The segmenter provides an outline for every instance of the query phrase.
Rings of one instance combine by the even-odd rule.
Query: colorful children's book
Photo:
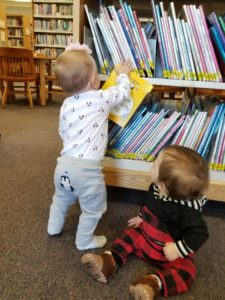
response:
[[[109,120],[110,119],[117,124],[122,127],[125,127],[128,122],[143,100],[148,93],[153,89],[153,85],[144,79],[139,77],[136,73],[132,71],[129,76],[131,83],[131,88],[130,97],[126,99],[120,104],[112,110],[109,116]],[[103,90],[116,85],[116,79],[117,75],[114,69],[113,71],[102,87]]]

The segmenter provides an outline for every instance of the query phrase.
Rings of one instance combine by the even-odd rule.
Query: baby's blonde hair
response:
[[[54,69],[54,72],[57,80],[65,93],[76,93],[82,90],[87,86],[91,79],[94,73],[96,66],[93,58],[88,54],[84,51],[80,50],[72,50],[63,52],[57,59]]]
[[[165,185],[169,196],[178,200],[197,199],[203,196],[203,194],[208,187],[209,181],[209,172],[207,164],[204,160],[198,153],[191,149],[181,146],[175,145],[171,145],[164,149],[161,154],[162,158],[159,168],[159,182],[163,182]]]

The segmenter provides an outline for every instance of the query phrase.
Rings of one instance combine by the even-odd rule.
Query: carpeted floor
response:
[[[53,101],[46,107],[35,106],[32,111],[26,103],[20,101],[8,105],[4,110],[0,108],[0,132],[2,136],[0,140],[0,173],[1,177],[0,186],[1,199],[0,204],[0,300],[75,300],[125,300],[130,299],[128,287],[131,282],[147,272],[150,267],[136,258],[131,258],[127,265],[119,271],[107,285],[96,282],[85,272],[79,260],[84,252],[78,251],[74,246],[74,236],[79,214],[79,206],[74,206],[71,210],[63,233],[60,238],[52,239],[47,236],[46,229],[50,204],[53,191],[53,175],[57,156],[60,150],[61,144],[57,133],[58,127],[58,115],[61,101]],[[225,299],[225,204],[211,201],[207,204],[204,214],[205,219],[209,227],[210,237],[207,242],[196,255],[196,261],[198,272],[198,277],[189,293],[170,298],[178,300],[220,300]],[[98,234],[106,234],[110,245],[112,241],[126,225],[128,218],[135,215],[139,210],[139,205],[146,192],[108,187],[108,209],[97,229]]]

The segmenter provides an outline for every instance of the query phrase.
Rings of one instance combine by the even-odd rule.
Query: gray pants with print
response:
[[[58,234],[62,231],[69,207],[79,199],[80,208],[82,212],[80,216],[76,236],[76,242],[77,247],[86,247],[92,242],[93,234],[98,223],[107,208],[106,199],[106,190],[103,172],[99,161],[79,159],[68,156],[62,156],[57,159],[57,164],[54,177],[55,189],[55,193],[53,196],[53,201],[50,208],[50,213],[48,223],[48,234],[53,235]]]

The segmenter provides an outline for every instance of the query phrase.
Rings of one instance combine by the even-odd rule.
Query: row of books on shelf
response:
[[[22,17],[12,16],[14,17],[7,17],[7,26],[22,26],[23,24],[23,22]]]
[[[109,140],[106,155],[110,157],[149,161],[153,161],[164,146],[171,144],[178,144],[195,150],[205,159],[209,162],[209,168],[213,170],[225,171],[225,103],[216,100],[216,104],[208,100],[208,107],[205,107],[206,103],[206,98],[202,101],[198,97],[192,100],[187,101],[186,94],[181,102],[179,111],[173,110],[171,111],[164,107],[163,101],[152,92],[148,97],[148,101],[144,101],[124,128],[110,121],[109,132]]]
[[[23,47],[24,43],[23,45],[23,41],[22,39],[12,38],[8,37],[8,46],[11,47]]]
[[[47,30],[60,31],[65,31],[72,32],[73,28],[73,22],[69,20],[56,19],[48,20],[40,20],[35,19],[34,22],[34,26],[35,30],[43,30],[43,31]]]
[[[39,48],[37,44],[35,47],[35,53],[38,54],[42,55],[43,56],[50,57],[54,58],[59,56],[62,52],[65,49],[57,48]]]
[[[66,44],[70,44],[72,40],[72,35],[68,35],[54,34],[36,34],[35,36],[35,40],[36,44],[42,45],[46,45],[47,46],[49,45],[62,46],[64,49]]]
[[[93,13],[85,4],[85,9],[93,37],[93,42],[99,66],[100,72],[104,74],[110,74],[113,66],[128,58],[131,60],[135,71],[142,77],[152,77],[183,80],[192,80],[218,82],[222,82],[221,64],[225,66],[225,45],[224,16],[217,16],[214,12],[206,17],[202,5],[198,7],[195,5],[183,5],[178,19],[176,14],[174,2],[170,2],[168,10],[165,11],[163,1],[159,4],[155,4],[154,0],[151,0],[154,22],[147,21],[145,25],[141,23],[135,10],[128,4],[120,0],[120,8],[116,9],[113,5],[107,6],[100,5],[100,14]],[[215,40],[214,34],[219,40],[219,51],[214,51],[218,44]],[[219,56],[220,65],[218,61]]]
[[[38,15],[57,16],[72,16],[73,12],[73,5],[70,3],[65,5],[63,4],[58,4],[52,3],[54,4],[34,4],[34,15]]]
[[[19,29],[11,28],[9,29],[8,30],[8,36],[12,36],[23,37],[23,30]]]

